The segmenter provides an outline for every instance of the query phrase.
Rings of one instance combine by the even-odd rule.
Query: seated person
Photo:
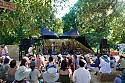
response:
[[[67,68],[67,63],[64,59],[61,64],[61,68],[59,70],[60,78],[60,82],[63,83],[70,83],[70,79],[72,78],[72,72],[70,68]]]
[[[100,69],[99,72],[104,73],[111,73],[111,69],[109,59],[108,61],[108,56],[106,55],[102,55],[104,56],[101,56],[100,60],[100,64],[99,65]]]
[[[44,83],[54,83],[58,80],[59,76],[60,75],[56,72],[56,68],[49,68],[48,70],[43,73],[43,79]]]
[[[116,61],[112,55],[110,58],[110,64],[111,68],[117,67],[116,66]]]
[[[56,67],[53,61],[53,57],[51,56],[50,55],[48,65],[46,67],[46,71],[50,68],[56,68]]]
[[[91,65],[90,63],[90,67],[99,67],[100,61],[99,56],[98,55],[96,59]]]
[[[118,68],[116,68],[120,71],[123,71],[125,68],[125,55],[121,55],[120,58],[117,63],[119,64]]]
[[[125,83],[125,68],[122,72],[122,76],[121,74],[117,74],[119,75],[115,78],[114,83]]]

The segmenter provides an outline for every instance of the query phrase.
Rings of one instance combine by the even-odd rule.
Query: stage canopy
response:
[[[76,38],[80,36],[78,31],[77,28],[74,28],[72,29],[67,32],[63,33],[60,37],[61,38]]]
[[[42,26],[40,34],[41,34],[41,37],[40,38],[48,39],[52,39],[55,38],[53,39],[57,38],[58,35],[54,32],[53,31],[49,31],[45,26]]]
[[[40,34],[41,34],[41,37],[38,38],[47,39],[74,39],[79,42],[83,45],[85,46],[94,52],[90,46],[87,42],[85,38],[85,36],[80,36],[78,31],[77,28],[74,28],[68,31],[69,32],[65,32],[60,36],[58,36],[55,32],[51,31],[50,31],[46,28],[43,26],[42,26]]]

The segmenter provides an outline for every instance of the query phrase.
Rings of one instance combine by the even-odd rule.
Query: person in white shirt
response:
[[[108,56],[107,55],[103,55],[100,59],[102,59],[100,61],[100,65],[99,63],[100,68],[99,72],[104,73],[111,73],[110,61],[108,60]]]
[[[52,48],[52,54],[55,54],[55,42],[53,42],[51,46]]]
[[[30,46],[28,50],[28,54],[31,55],[33,55],[33,46]]]
[[[8,47],[4,44],[1,46],[2,50],[2,56],[4,56],[8,55]]]
[[[40,71],[39,70],[35,68],[35,61],[31,61],[30,66],[31,70],[32,69],[29,75],[28,80],[30,83],[39,83],[38,77],[42,76],[41,75]]]
[[[79,63],[80,67],[76,70],[74,71],[73,76],[73,82],[76,83],[89,83],[91,80],[90,72],[84,68],[85,62],[84,60],[80,60]]]

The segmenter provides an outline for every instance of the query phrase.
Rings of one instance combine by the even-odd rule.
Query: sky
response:
[[[57,8],[57,12],[56,17],[59,18],[63,17],[65,14],[69,12],[71,7],[73,7],[73,5],[79,0],[69,0],[69,3],[65,4],[67,3],[63,3],[61,4],[63,7],[63,9],[60,7]]]

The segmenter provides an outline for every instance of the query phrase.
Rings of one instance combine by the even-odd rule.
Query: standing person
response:
[[[52,54],[55,54],[55,42],[53,42],[51,46],[52,48]]]
[[[2,49],[2,54],[1,55],[3,56],[7,56],[8,54],[8,48],[4,43],[1,47]]]
[[[68,54],[71,54],[71,43],[69,41],[67,45],[67,50]]]
[[[66,47],[64,43],[64,42],[62,42],[61,49],[60,48],[61,54],[65,54],[64,53],[66,49]]]
[[[91,79],[90,72],[84,68],[85,63],[84,60],[80,60],[79,63],[80,67],[76,70],[74,71],[73,76],[73,82],[76,83],[89,83]]]
[[[33,46],[31,45],[28,50],[28,52],[29,56],[33,56]]]

